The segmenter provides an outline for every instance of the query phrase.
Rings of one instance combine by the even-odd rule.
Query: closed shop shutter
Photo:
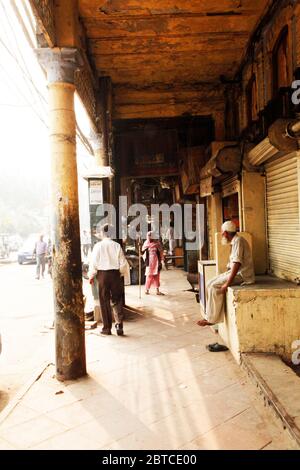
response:
[[[280,158],[266,165],[266,194],[267,216],[268,236],[270,272],[279,277],[294,281],[300,280],[300,236],[299,213],[298,157],[296,153],[293,153]]]

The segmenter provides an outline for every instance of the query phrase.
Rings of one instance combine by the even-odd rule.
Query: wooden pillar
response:
[[[99,131],[102,137],[102,158],[104,166],[110,166],[109,151],[109,137],[108,132],[109,132],[108,109],[108,102],[107,93],[108,85],[107,87],[108,80],[107,76],[99,79],[99,85],[98,104],[97,109],[98,107],[98,113],[99,119],[98,123]]]
[[[109,203],[113,205],[115,205],[116,201],[115,186],[115,177],[113,176],[109,178]]]
[[[82,273],[80,239],[78,197],[77,165],[76,160],[76,124],[74,106],[74,75],[80,64],[78,50],[70,48],[42,49],[37,51],[38,56],[47,73],[49,86],[49,122],[51,154],[52,211],[54,239],[53,244],[53,279],[55,314],[55,324],[56,376],[58,380],[67,380],[79,378],[86,374],[85,340],[84,323],[84,312],[82,288]]]
[[[113,137],[112,118],[113,104],[112,89],[112,85],[110,77],[102,77],[99,81],[99,99],[98,104],[99,114],[100,118],[99,123],[103,137],[103,158],[107,166],[114,167],[113,150]],[[109,191],[109,202],[114,205],[115,201],[115,186],[114,177],[109,179],[108,189]]]
[[[218,141],[224,141],[225,139],[225,134],[224,115],[224,111],[216,111],[213,115],[215,123],[215,140]]]

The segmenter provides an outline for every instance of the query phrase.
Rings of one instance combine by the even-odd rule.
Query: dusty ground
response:
[[[46,275],[44,280],[35,280],[35,265],[19,265],[15,263],[0,263],[0,282],[1,290],[0,313],[0,329],[2,337],[2,353],[0,357],[0,411],[20,388],[29,380],[36,369],[40,367],[43,361],[53,361],[53,331],[44,327],[53,320],[52,306],[53,304],[51,279]]]
[[[125,323],[126,336],[121,338],[114,334],[109,337],[99,336],[99,330],[89,331],[86,336],[88,376],[78,381],[61,383],[56,381],[54,367],[50,365],[41,376],[30,388],[10,414],[0,421],[0,449],[264,449],[294,449],[294,445],[280,423],[264,405],[254,386],[229,353],[209,353],[205,345],[218,339],[209,328],[201,329],[194,324],[199,317],[199,308],[181,270],[163,272],[162,290],[167,294],[164,298],[153,295],[138,297],[138,289],[135,285],[127,288],[126,303],[135,307],[136,311]],[[52,361],[53,333],[43,328],[45,322],[51,320],[51,282],[47,280],[39,282],[34,280],[34,267],[11,266],[0,273],[10,300],[5,300],[6,308],[1,307],[1,326],[4,337],[4,352],[1,360],[2,390],[11,395],[30,375],[35,367],[45,360]],[[16,284],[20,286],[18,295],[12,295]]]

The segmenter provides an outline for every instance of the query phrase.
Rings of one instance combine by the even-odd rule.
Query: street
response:
[[[44,361],[53,361],[54,345],[53,330],[47,328],[53,319],[52,282],[46,271],[45,278],[39,281],[35,279],[35,265],[19,265],[15,262],[0,262],[1,301],[0,306],[0,330],[2,337],[2,353],[0,357],[0,411],[4,408],[17,391],[31,378],[36,369],[42,365]]]

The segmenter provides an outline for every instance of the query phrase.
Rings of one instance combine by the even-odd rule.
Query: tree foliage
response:
[[[19,234],[24,238],[31,233],[36,233],[46,229],[49,223],[48,214],[49,201],[47,187],[47,182],[44,178],[40,179],[36,179],[32,176],[26,176],[26,178],[20,174],[2,174],[0,176],[0,233]]]

